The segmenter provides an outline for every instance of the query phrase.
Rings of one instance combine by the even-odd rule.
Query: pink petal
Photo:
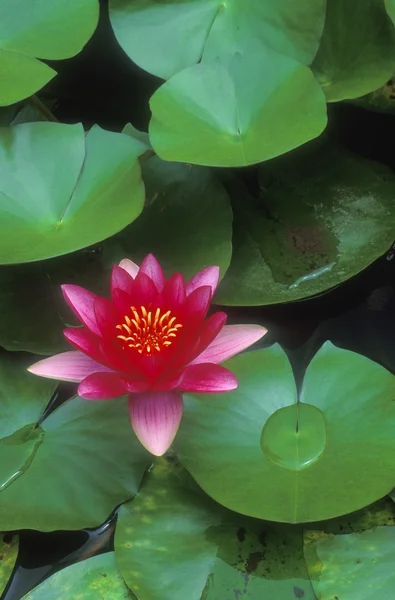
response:
[[[198,287],[205,286],[210,286],[212,290],[213,295],[218,284],[220,271],[218,266],[210,266],[197,273],[186,285],[186,289],[187,297],[192,292]]]
[[[191,365],[186,368],[178,388],[182,391],[201,392],[222,392],[236,389],[238,385],[235,375],[225,368],[219,365],[206,363]]]
[[[144,259],[140,267],[140,271],[145,274],[153,281],[157,288],[160,293],[162,291],[166,281],[166,279],[162,269],[158,261],[152,254],[148,254]]]
[[[181,313],[187,324],[190,320],[192,325],[196,321],[196,323],[204,319],[209,307],[211,301],[212,295],[211,287],[207,286],[201,286],[203,287],[196,288],[187,298]]]
[[[128,404],[130,417],[132,426],[140,442],[148,451],[157,456],[162,456],[169,448],[178,430],[182,416],[183,408],[182,397],[179,391],[174,391],[154,392],[148,392],[140,394],[130,394]]]
[[[78,395],[83,398],[91,400],[109,399],[122,396],[127,393],[127,388],[126,383],[122,377],[118,373],[112,372],[97,372],[87,376],[80,384],[78,387]]]
[[[130,295],[132,293],[134,280],[129,273],[118,265],[114,265],[112,270],[111,281],[111,289],[113,294],[115,289],[119,289],[126,293]]]
[[[177,310],[183,303],[184,305],[186,299],[185,284],[183,276],[179,273],[175,273],[167,280],[162,292],[163,305],[167,307],[172,310]]]
[[[97,324],[100,330],[103,337],[108,337],[113,338],[116,331],[116,327],[119,322],[117,314],[114,307],[114,304],[107,299],[108,298],[97,297],[94,302],[94,308],[96,319]]]
[[[126,271],[133,279],[135,278],[139,270],[139,266],[129,259],[124,259],[119,263],[119,267],[120,267]]]
[[[99,345],[99,338],[89,331],[83,328],[68,328],[63,331],[63,333],[68,342],[74,346],[78,350],[89,356],[96,361],[102,362],[102,356]]]
[[[111,370],[101,365],[87,356],[77,351],[69,351],[42,360],[29,367],[28,371],[36,375],[53,379],[57,379],[65,381],[80,382],[85,378],[95,372],[107,372]]]
[[[207,348],[196,358],[192,361],[191,365],[202,363],[220,363],[239,353],[253,344],[264,336],[268,332],[265,328],[258,325],[226,325],[220,332]]]
[[[68,304],[80,321],[94,333],[100,336],[100,331],[97,324],[93,306],[96,295],[85,289],[79,286],[68,284],[66,284],[61,286],[62,291],[65,299]]]
[[[148,307],[152,302],[152,306],[156,306],[158,301],[159,292],[155,284],[149,276],[144,273],[140,270],[134,281],[133,289],[130,300],[132,301],[134,306],[139,307],[143,306]]]

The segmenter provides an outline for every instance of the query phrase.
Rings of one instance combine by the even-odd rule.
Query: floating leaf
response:
[[[229,265],[231,256],[232,214],[228,196],[222,185],[209,169],[162,162],[155,156],[145,161],[143,171],[147,190],[145,209],[135,222],[97,248],[35,264],[0,267],[0,310],[3,317],[0,321],[0,344],[9,350],[26,350],[47,355],[69,348],[61,333],[66,326],[77,323],[62,296],[59,286],[64,283],[77,284],[107,297],[110,287],[110,276],[112,265],[127,257],[139,263],[148,252],[153,252],[163,264],[168,275],[179,270],[187,279],[208,265],[219,265],[223,276]]]
[[[308,366],[298,400],[291,367],[283,351],[277,346],[241,355],[224,364],[238,377],[239,389],[226,394],[204,395],[184,395],[184,416],[174,447],[181,461],[204,490],[217,501],[235,511],[263,519],[287,522],[308,522],[330,518],[356,510],[382,497],[390,491],[395,480],[395,465],[392,458],[395,447],[394,429],[395,425],[394,376],[379,365],[360,355],[337,348],[328,342],[319,351]]]
[[[34,529],[48,531],[59,529],[76,529],[99,526],[116,506],[136,493],[143,473],[150,459],[131,431],[125,398],[114,402],[91,402],[76,398],[69,400],[43,421],[38,428],[37,423],[56,383],[26,373],[26,357],[18,362],[15,355],[0,354],[1,359],[0,366],[0,530]]]
[[[393,73],[395,62],[395,30],[385,11],[382,0],[371,0],[364,2],[357,0],[328,0],[326,17],[324,30],[319,49],[312,68],[326,95],[328,101],[332,102],[359,97],[378,88],[386,82]]]
[[[395,177],[390,168],[354,155],[335,145],[325,143],[276,160],[261,169],[261,197],[258,201],[252,198],[241,184],[229,185],[235,218],[234,219],[233,252],[231,266],[216,296],[218,303],[232,305],[259,305],[290,301],[314,295],[338,284],[361,271],[389,249],[395,237],[395,208],[393,200],[395,192]]]
[[[395,581],[395,576],[393,566],[393,560],[395,537],[395,527],[382,526],[356,533],[341,535],[328,534],[317,531],[308,532],[305,538],[305,555],[310,575],[315,592],[320,600],[332,600],[336,598],[348,600],[376,600],[376,598],[388,598],[392,597]]]
[[[2,175],[0,185],[0,263],[28,262],[67,253],[100,241],[119,231],[136,218],[143,208],[144,190],[137,156],[145,149],[143,144],[127,135],[105,131],[95,126],[85,135],[81,125],[69,125],[53,123],[28,123],[9,128],[0,129],[0,159],[2,163]]]
[[[12,104],[33,94],[56,75],[55,71],[37,59],[62,59],[71,57],[80,52],[95,30],[98,19],[99,9],[97,0],[80,0],[76,3],[65,0],[54,0],[32,4],[31,0],[0,0],[0,106]]]
[[[26,595],[22,600],[52,600],[57,597],[66,600],[99,600],[131,600],[135,598],[125,584],[118,570],[115,557],[113,552],[109,552],[88,559],[63,569],[57,572]]]
[[[0,533],[0,593],[1,595],[6,587],[13,570],[18,554],[18,536],[7,533]]]
[[[152,0],[110,0],[110,18],[118,41],[132,60],[153,74],[170,79],[151,98],[152,119],[149,130],[153,149],[165,160],[217,166],[241,166],[256,163],[288,151],[319,135],[326,125],[326,108],[325,97],[307,65],[311,63],[317,50],[324,22],[325,4],[323,0],[305,0],[295,3],[290,0],[254,0],[247,5],[243,0],[226,3],[219,0],[191,0],[156,2]]]
[[[326,105],[324,96],[309,69],[294,60],[276,53],[263,57],[257,54],[252,65],[251,58],[237,55],[228,67],[219,62],[211,64],[203,63],[181,71],[158,89],[151,99],[152,118],[149,129],[151,142],[156,152],[164,159],[190,162],[196,164],[219,166],[242,166],[257,163],[284,153],[318,136],[326,126]],[[295,91],[290,95],[289,89]]]
[[[187,473],[176,464],[168,465],[159,461],[146,477],[142,488],[135,500],[120,508],[115,537],[115,551],[120,570],[126,582],[140,600],[219,600],[230,598],[250,600],[273,598],[277,600],[315,599],[307,574],[302,551],[302,531],[298,528],[264,523],[237,515],[216,504],[199,490]]]

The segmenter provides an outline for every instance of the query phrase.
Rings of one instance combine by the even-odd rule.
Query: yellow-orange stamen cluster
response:
[[[138,309],[132,306],[130,318],[127,314],[124,317],[124,323],[117,325],[116,328],[123,333],[116,336],[126,345],[137,350],[140,354],[151,355],[162,350],[171,345],[178,332],[182,325],[176,322],[176,317],[172,316],[170,309],[162,315],[160,307],[154,311],[148,310],[143,305]]]

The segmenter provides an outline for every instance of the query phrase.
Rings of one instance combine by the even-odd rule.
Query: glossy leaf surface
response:
[[[389,79],[394,69],[395,51],[395,30],[385,10],[382,0],[369,0],[361,2],[360,0],[328,0],[324,31],[318,52],[313,64],[313,70],[326,95],[328,101],[333,102],[358,97],[377,89]]]
[[[69,2],[65,0],[54,0],[50,2],[23,0],[0,0],[0,106],[12,104],[33,94],[57,74],[54,70],[37,59],[62,59],[71,57],[80,52],[95,30],[98,18],[99,8],[97,0],[78,0],[78,2]]]
[[[95,126],[85,135],[82,126],[40,122],[23,124],[10,128],[0,129],[0,159],[2,167],[0,190],[0,264],[28,262],[67,253],[100,241],[121,230],[138,216],[142,209],[144,196],[138,157],[145,149],[142,143],[126,135],[106,131]]]
[[[261,168],[261,195],[259,200],[252,198],[243,186],[237,182],[230,187],[234,214],[233,252],[231,266],[216,296],[218,303],[233,305],[259,305],[290,301],[314,295],[338,284],[359,272],[388,250],[395,237],[395,210],[393,200],[395,192],[395,176],[388,167],[359,157],[329,143],[314,144],[310,148],[275,160]]]
[[[121,507],[115,537],[115,551],[120,570],[126,582],[140,600],[222,600],[229,598],[256,600],[273,597],[277,600],[314,599],[303,558],[301,529],[287,526],[264,523],[237,515],[216,504],[199,490],[190,477],[179,465],[169,465],[162,462],[156,464],[146,477],[142,488],[135,500]]]
[[[113,551],[93,557],[60,570],[24,596],[24,600],[54,600],[57,596],[66,600],[131,600],[135,598],[125,584],[118,570]]]
[[[131,430],[125,398],[114,402],[88,402],[77,397],[65,403],[37,426],[42,410],[48,401],[49,394],[55,386],[55,382],[36,377],[26,372],[26,356],[23,364],[17,365],[14,355],[2,364],[1,377],[2,382],[0,400],[2,437],[0,441],[0,526],[2,530],[33,529],[48,531],[59,529],[77,529],[97,526],[102,523],[116,506],[136,493],[143,473],[150,460]]]
[[[395,476],[395,468],[392,458],[395,445],[393,430],[395,423],[394,376],[379,365],[360,355],[337,348],[327,341],[308,366],[298,400],[291,367],[283,351],[276,345],[267,349],[243,354],[224,364],[238,377],[239,387],[233,392],[208,396],[184,395],[185,410],[183,420],[174,447],[181,461],[204,490],[217,501],[235,511],[262,519],[287,522],[308,522],[330,518],[356,510],[383,496],[391,490]]]

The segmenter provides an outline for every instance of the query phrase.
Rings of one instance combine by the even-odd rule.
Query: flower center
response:
[[[116,336],[126,345],[137,350],[140,354],[151,355],[162,350],[171,345],[178,332],[182,325],[176,322],[176,317],[173,317],[170,310],[161,315],[161,309],[157,307],[156,311],[148,311],[143,305],[138,309],[132,306],[130,317],[125,314],[123,323],[115,327],[122,333]]]

